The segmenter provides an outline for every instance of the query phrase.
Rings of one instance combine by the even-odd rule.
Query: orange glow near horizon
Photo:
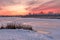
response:
[[[60,9],[58,8],[52,9],[54,8],[50,8],[50,9],[39,10],[35,10],[34,12],[34,10],[30,12],[33,13],[37,13],[37,14],[41,12],[45,13],[43,14],[48,14],[48,12],[59,13],[60,13]]]
[[[24,9],[27,7],[22,5],[18,6],[20,5],[16,5],[14,6],[8,6],[3,9],[5,10],[0,10],[0,15],[25,15],[29,13],[36,13],[36,14],[41,12],[41,11],[45,13],[43,14],[47,14],[49,12],[53,12],[58,13],[59,12],[60,14],[60,10],[58,9],[53,9],[53,8],[41,10],[35,10],[31,11]]]
[[[14,8],[13,6],[13,10],[10,6],[9,9],[8,9],[1,11],[0,10],[0,15],[25,15],[29,13],[29,11],[19,7],[18,8]],[[45,13],[43,14],[47,14],[49,12],[53,12],[57,13],[57,11],[53,9],[49,9],[47,10],[43,10],[35,11],[31,11],[31,13],[40,13],[41,11]],[[58,11],[59,11],[59,10],[58,9]]]
[[[4,8],[5,9],[0,11],[0,15],[26,15],[28,12],[29,11],[25,9],[26,7],[21,5],[19,6],[20,5],[17,5],[13,6],[8,6]]]

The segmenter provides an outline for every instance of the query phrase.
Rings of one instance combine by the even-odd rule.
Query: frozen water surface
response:
[[[42,34],[32,31],[19,29],[13,30],[15,29],[10,30],[12,29],[4,29],[0,30],[0,40],[52,40],[52,38],[51,38],[47,35]]]
[[[33,29],[37,32],[26,30],[16,29],[14,30],[15,29],[10,30],[12,29],[4,29],[0,30],[0,40],[60,40],[60,19],[46,19],[32,18],[27,18],[13,17],[0,17],[0,27],[1,25],[6,26],[7,23],[12,23],[19,24],[32,25]]]

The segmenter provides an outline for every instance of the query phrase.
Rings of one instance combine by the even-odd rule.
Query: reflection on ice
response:
[[[37,31],[38,33],[45,34],[50,34],[50,32],[43,31],[39,30],[41,31]]]

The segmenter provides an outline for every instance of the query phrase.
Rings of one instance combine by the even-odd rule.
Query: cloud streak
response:
[[[52,0],[41,4],[34,8],[30,8],[31,11],[42,11],[40,10],[45,11],[47,11],[47,13],[50,9],[50,11],[59,12],[60,11],[60,7],[59,3],[60,5],[60,0]],[[28,9],[29,9],[29,8],[28,7]]]
[[[7,6],[12,6],[15,7],[13,6],[19,5],[20,8],[21,5],[25,7],[25,8],[23,9],[28,10],[31,12],[31,11],[35,11],[36,13],[36,11],[45,10],[52,10],[50,9],[60,10],[60,0],[0,0],[0,12],[1,10],[5,10],[5,8],[9,7]],[[12,7],[10,8],[14,9]],[[8,9],[8,11],[9,11],[9,10]]]

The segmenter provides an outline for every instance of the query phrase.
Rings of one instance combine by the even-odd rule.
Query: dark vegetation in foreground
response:
[[[7,24],[7,26],[6,27],[2,26],[1,27],[0,29],[21,29],[28,30],[32,30],[33,32],[32,26],[30,25],[19,25],[11,24]]]

